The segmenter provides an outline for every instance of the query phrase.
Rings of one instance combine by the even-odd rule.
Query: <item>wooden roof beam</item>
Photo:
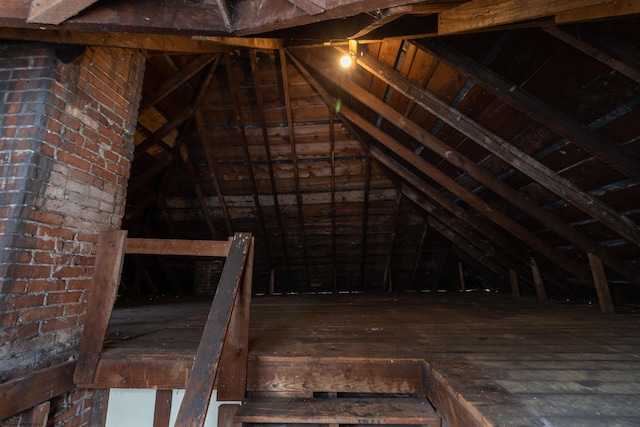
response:
[[[281,243],[286,265],[288,277],[291,281],[291,265],[289,259],[289,255],[285,237],[282,217],[278,197],[278,193],[275,174],[272,157],[265,111],[261,80],[259,74],[257,55],[255,50],[250,50],[249,55],[257,106],[263,140],[263,142],[269,175],[271,194],[273,200],[279,232],[281,239]]]
[[[568,258],[547,244],[534,234],[459,184],[443,172],[379,129],[373,124],[356,113],[347,106],[343,104],[340,109],[340,114],[377,140],[400,157],[406,160],[414,167],[463,200],[510,233],[544,255],[550,260],[570,274],[580,279],[586,283],[591,284],[591,275],[583,266]],[[292,56],[293,60],[311,84],[326,101],[330,105],[335,108],[336,100],[317,82],[297,59]],[[399,120],[406,122],[406,118]]]
[[[309,261],[307,243],[304,221],[303,210],[303,203],[300,182],[300,176],[298,167],[293,117],[291,103],[290,90],[287,69],[287,64],[286,53],[284,49],[279,49],[279,57],[281,70],[282,82],[284,92],[288,131],[294,176],[298,214],[302,240],[303,252],[307,274],[307,279],[310,280],[309,267]]]
[[[344,0],[328,2],[324,11],[313,15],[298,7],[293,7],[289,0],[241,0],[236,5],[233,26],[234,33],[238,36],[257,34],[334,19],[339,19],[381,9],[389,8],[389,0]],[[424,2],[422,0],[403,0],[403,4],[410,5]],[[448,3],[448,0],[437,0],[437,3]]]
[[[550,16],[560,13],[589,6],[597,6],[611,2],[609,0],[530,0],[526,2],[519,0],[473,0],[439,14],[438,33],[443,35],[474,31],[507,24]]]
[[[435,219],[458,237],[467,241],[479,250],[484,255],[484,259],[490,259],[500,267],[501,276],[506,279],[509,268],[519,268],[507,258],[502,255],[497,253],[494,247],[489,243],[484,241],[465,227],[460,221],[438,209],[438,208],[415,190],[404,183],[401,188],[404,195],[421,209],[428,213],[429,219],[428,223],[431,224],[431,219]]]
[[[255,206],[258,219],[265,242],[269,268],[273,268],[272,256],[266,226],[257,188],[253,165],[250,155],[246,133],[241,110],[237,83],[234,74],[233,66],[231,60],[231,56],[228,52],[225,56],[225,63],[227,72],[227,76],[230,86],[236,119],[242,142],[242,147],[253,196]]]
[[[154,106],[168,95],[174,91],[213,61],[216,60],[216,65],[219,60],[219,55],[204,54],[199,56],[178,72],[169,79],[164,81],[162,85],[151,94],[143,98],[140,104],[140,110],[139,114],[143,114],[148,109]]]
[[[632,66],[618,59],[598,48],[556,27],[544,27],[542,30],[597,60],[603,63],[611,68],[635,81],[640,83],[640,71]],[[637,4],[640,8],[640,3]]]
[[[311,15],[315,15],[324,12],[327,6],[327,0],[287,0],[292,4],[297,7],[303,10],[307,13]]]
[[[203,4],[216,4],[219,10],[220,15],[227,29],[231,31],[232,23],[232,17],[229,6],[227,0],[203,0]]]
[[[592,155],[640,184],[640,170],[637,166],[640,162],[637,157],[625,152],[619,147],[597,134],[591,131],[571,117],[553,107],[548,105],[521,89],[515,89],[512,83],[507,81],[487,68],[472,60],[440,40],[434,39],[420,41],[417,45],[439,60],[444,62],[455,69],[460,73],[473,80],[508,104]]]
[[[160,142],[163,138],[189,119],[192,117],[194,111],[192,106],[183,110],[180,114],[174,117],[150,135],[144,140],[135,146],[134,153],[134,160],[138,158],[146,152],[150,148]]]
[[[71,17],[76,15],[97,1],[98,0],[33,0],[29,11],[29,15],[26,23],[58,25]]]
[[[609,0],[609,1],[594,5],[577,8],[555,14],[555,22],[558,24],[564,23],[579,22],[622,16],[640,13],[640,3],[636,0]]]
[[[196,127],[204,150],[208,168],[209,175],[214,185],[214,189],[220,203],[224,216],[227,233],[229,236],[233,235],[233,228],[231,224],[231,219],[227,204],[224,195],[221,190],[220,181],[215,163],[215,155],[206,132],[206,128],[200,107],[195,112]]]
[[[451,214],[461,222],[468,225],[497,246],[508,256],[525,266],[527,271],[529,257],[514,241],[490,226],[487,222],[483,221],[460,206],[440,191],[431,186],[401,165],[396,161],[376,147],[372,147],[372,153],[375,158],[392,172],[399,176],[404,182],[419,190],[425,196],[440,206]],[[545,273],[546,277],[562,288],[563,282],[560,276],[546,269]]]
[[[519,209],[523,211],[542,224],[582,249],[586,252],[592,252],[601,257],[604,262],[622,274],[636,285],[640,287],[640,272],[613,253],[602,247],[590,237],[571,227],[552,214],[531,201],[526,195],[512,188],[489,172],[484,168],[455,150],[447,144],[441,141],[413,122],[407,119],[401,114],[387,105],[382,101],[342,75],[337,75],[331,72],[331,66],[306,52],[301,52],[301,56],[319,72],[323,74],[356,99],[404,131],[418,142],[470,176]],[[576,266],[575,275],[588,283],[592,284],[592,279],[582,266]],[[414,153],[403,145],[398,149]],[[453,192],[450,186],[444,187]],[[431,170],[432,165],[425,162]],[[439,173],[443,173],[438,169],[433,167]],[[406,159],[411,157],[401,155]],[[434,174],[430,171],[428,175]]]
[[[640,227],[634,222],[616,211],[597,198],[583,191],[571,182],[500,137],[441,100],[400,73],[369,54],[358,57],[359,65],[432,114],[444,121],[453,128],[544,187],[599,221],[613,231],[636,245],[640,247]]]

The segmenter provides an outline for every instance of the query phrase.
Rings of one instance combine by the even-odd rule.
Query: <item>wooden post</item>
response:
[[[518,298],[520,297],[520,292],[517,273],[513,270],[509,268],[509,278],[513,297]]]
[[[461,291],[465,292],[464,291],[466,290],[465,286],[464,271],[463,266],[461,261],[458,262],[458,267],[460,283]]]
[[[243,280],[237,295],[222,350],[219,368],[217,374],[217,395],[218,401],[241,401],[245,399],[247,369],[249,328],[249,324],[253,271],[254,243],[253,236],[250,243]]]
[[[544,285],[539,268],[534,258],[532,256],[530,259],[530,265],[532,270],[532,274],[537,296],[539,301],[544,302],[549,301]]]
[[[179,409],[175,425],[177,427],[199,427],[203,426],[221,356],[223,345],[231,319],[234,303],[238,294],[252,239],[250,233],[236,233],[232,241],[228,256],[220,278],[219,286],[216,292],[196,355],[193,368],[186,386],[184,396]]]
[[[276,271],[275,267],[272,267],[270,275],[269,291],[269,295],[273,295],[275,291],[275,279]]]
[[[153,427],[169,427],[170,423],[170,416],[172,400],[173,390],[157,390],[156,393]]]
[[[590,264],[601,310],[603,313],[610,314],[614,313],[615,311],[611,296],[602,261],[595,255],[591,253],[588,253],[588,257]]]
[[[241,427],[243,423],[234,423],[234,418],[238,409],[241,406],[237,404],[223,404],[218,407],[218,427]]]
[[[124,258],[127,230],[106,230],[101,233],[98,242],[94,272],[88,299],[84,331],[80,341],[78,361],[74,375],[74,383],[82,385],[91,384],[102,348],[111,314],[116,298]]]

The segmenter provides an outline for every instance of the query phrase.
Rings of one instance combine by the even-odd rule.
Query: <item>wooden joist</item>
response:
[[[439,14],[438,34],[444,35],[476,30],[554,15],[561,12],[588,6],[596,6],[608,2],[608,0],[563,0],[559,1],[539,0],[531,0],[524,2],[517,0],[473,0]]]

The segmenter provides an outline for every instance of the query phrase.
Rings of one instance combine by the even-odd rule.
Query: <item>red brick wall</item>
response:
[[[144,68],[144,53],[135,50],[104,48],[76,49],[19,45],[0,46],[0,234],[0,348],[0,381],[75,356],[82,327],[86,302],[86,291],[90,283],[98,234],[102,229],[119,228],[123,214],[131,159],[133,155],[133,138]],[[52,402],[52,415],[55,425],[86,425],[90,404],[90,393],[75,391]]]

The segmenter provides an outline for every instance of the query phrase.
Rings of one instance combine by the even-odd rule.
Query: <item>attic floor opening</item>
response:
[[[515,299],[494,294],[453,292],[432,294],[423,293],[270,296],[255,297],[252,302],[247,380],[247,397],[313,398],[346,396],[351,393],[398,393],[427,397],[449,426],[546,425],[570,426],[634,425],[640,422],[638,376],[640,365],[640,316],[634,313],[602,315],[597,307],[556,302],[542,304],[529,298]],[[96,388],[127,388],[155,382],[162,389],[184,388],[185,374],[191,367],[208,308],[206,301],[175,301],[169,304],[117,308],[114,312],[94,383]]]

